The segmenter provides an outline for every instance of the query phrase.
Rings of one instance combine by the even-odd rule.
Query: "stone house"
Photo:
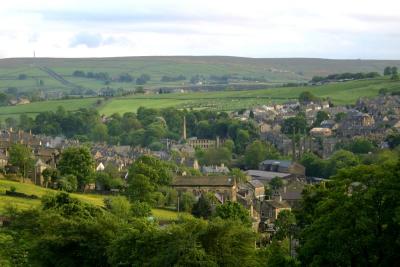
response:
[[[171,185],[175,189],[180,193],[187,192],[192,192],[196,197],[200,197],[203,194],[210,192],[214,193],[221,203],[223,203],[226,201],[236,201],[236,194],[238,189],[234,178],[227,176],[178,176],[180,177],[175,177]]]

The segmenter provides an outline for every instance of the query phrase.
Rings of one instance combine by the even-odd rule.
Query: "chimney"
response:
[[[186,128],[186,118],[184,115],[183,120],[183,137],[182,135],[183,140],[186,140],[187,139]]]

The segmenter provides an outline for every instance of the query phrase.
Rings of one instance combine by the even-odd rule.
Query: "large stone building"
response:
[[[215,194],[222,204],[226,201],[236,201],[237,185],[233,177],[225,176],[178,176],[180,177],[175,177],[172,183],[172,187],[176,189],[180,193],[185,192],[189,192],[193,193],[196,197],[200,197],[200,195],[210,192]]]

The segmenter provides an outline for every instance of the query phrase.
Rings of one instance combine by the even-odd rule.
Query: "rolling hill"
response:
[[[292,82],[302,82],[310,80],[313,76],[347,72],[382,72],[385,66],[400,66],[400,60],[343,60],[296,58],[252,58],[209,56],[166,56],[162,57],[132,57],[110,58],[14,58],[0,59],[0,92],[9,87],[16,87],[22,91],[36,90],[49,91],[68,91],[74,88],[81,87],[88,89],[97,90],[105,87],[104,82],[98,80],[79,77],[75,77],[71,74],[76,70],[81,70],[87,72],[107,72],[113,77],[126,73],[138,78],[142,74],[149,74],[152,78],[145,86],[149,88],[156,88],[162,86],[187,86],[191,77],[196,75],[211,76],[234,75],[238,77],[248,77],[256,79],[246,83],[257,83],[257,79],[263,79],[263,84],[267,85]],[[187,79],[183,81],[169,82],[161,82],[160,80],[163,75],[170,76],[184,75]],[[137,86],[133,83],[112,82],[109,87],[131,89]],[[27,79],[20,81],[17,77],[21,74],[27,74]],[[43,84],[39,84],[39,80],[43,80]]]
[[[206,92],[175,93],[165,94],[134,95],[123,97],[116,97],[106,100],[102,98],[90,98],[36,102],[24,105],[0,107],[0,121],[10,117],[18,118],[22,114],[27,114],[34,117],[38,112],[49,111],[55,111],[58,106],[62,106],[67,110],[73,111],[82,108],[96,108],[101,114],[110,115],[114,113],[134,112],[141,106],[152,108],[174,107],[181,108],[209,109],[230,111],[244,108],[248,108],[273,102],[278,103],[297,98],[302,91],[309,91],[318,96],[324,98],[329,98],[336,104],[354,104],[359,97],[373,97],[377,96],[380,89],[385,88],[391,91],[400,91],[400,81],[392,81],[387,78],[378,78],[376,79],[371,79],[332,83],[319,86],[289,87],[282,87],[254,90]]]

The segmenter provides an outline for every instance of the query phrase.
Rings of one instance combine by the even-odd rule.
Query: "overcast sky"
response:
[[[333,1],[321,0],[228,0],[145,0],[141,1],[129,0],[96,1],[86,0],[2,0],[0,6],[0,58],[9,57],[32,57],[35,50],[38,57],[97,57],[163,55],[224,55],[254,57],[311,57],[334,58],[390,59],[400,59],[400,2],[396,0],[337,0]]]

